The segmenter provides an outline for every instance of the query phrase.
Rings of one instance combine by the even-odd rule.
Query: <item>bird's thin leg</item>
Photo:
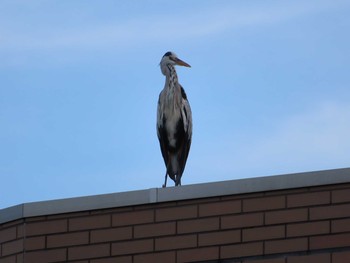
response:
[[[167,172],[166,170],[165,177],[165,181],[163,185],[162,186],[164,189],[166,187],[167,181]]]
[[[179,175],[177,175],[176,178],[175,186],[179,186],[180,185],[181,187],[181,176]]]

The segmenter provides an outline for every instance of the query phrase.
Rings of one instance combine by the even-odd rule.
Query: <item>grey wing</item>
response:
[[[157,112],[157,134],[160,145],[161,150],[165,165],[167,168],[168,160],[168,154],[167,141],[167,137],[164,125],[164,117],[162,111],[161,103],[162,97],[162,92],[159,96]]]
[[[191,144],[192,136],[192,113],[189,102],[188,102],[186,94],[183,88],[181,87],[182,96],[181,113],[181,117],[183,122],[184,134],[183,141],[180,148],[179,155],[179,162],[182,170],[181,173],[182,174],[184,170],[188,156]]]

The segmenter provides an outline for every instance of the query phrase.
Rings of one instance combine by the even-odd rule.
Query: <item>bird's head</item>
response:
[[[160,64],[161,69],[163,74],[166,75],[167,66],[170,65],[174,66],[176,65],[188,67],[192,67],[187,63],[178,58],[176,54],[173,52],[169,52],[171,51],[167,52],[166,52],[162,58]]]

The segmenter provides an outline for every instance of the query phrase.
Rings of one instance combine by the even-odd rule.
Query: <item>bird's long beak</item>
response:
[[[177,58],[176,59],[175,61],[177,65],[188,67],[191,67],[189,64]]]

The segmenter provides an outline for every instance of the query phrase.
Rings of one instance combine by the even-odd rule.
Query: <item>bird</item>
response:
[[[161,72],[166,77],[165,81],[165,85],[159,96],[157,111],[157,135],[159,140],[161,152],[166,166],[165,181],[162,188],[166,187],[168,175],[175,183],[175,186],[181,186],[181,178],[183,174],[191,145],[192,137],[192,112],[184,88],[180,85],[175,67],[176,66],[192,67],[189,64],[179,59],[174,52],[169,51],[165,53],[161,60],[160,64]]]

